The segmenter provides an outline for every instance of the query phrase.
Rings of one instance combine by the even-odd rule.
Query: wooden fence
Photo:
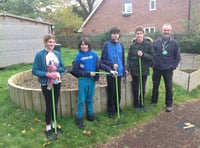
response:
[[[80,37],[79,35],[69,35],[67,36],[56,36],[57,38],[57,42],[61,44],[63,46],[61,47],[73,48],[77,48],[78,46],[79,41]],[[91,40],[91,44],[93,49],[101,49],[105,41],[109,39],[109,36],[106,37],[102,35],[87,35],[87,37]],[[132,40],[135,36],[134,35],[126,34],[122,34],[124,35],[120,35],[120,40],[123,44],[125,48],[129,48],[131,44]]]

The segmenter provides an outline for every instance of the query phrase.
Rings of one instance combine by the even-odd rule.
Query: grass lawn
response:
[[[10,77],[15,74],[25,70],[31,69],[32,65],[30,64],[20,64],[5,68],[0,70],[0,125],[0,136],[1,138],[0,143],[0,147],[11,148],[28,148],[26,147],[37,148],[43,147],[45,146],[51,148],[67,148],[90,147],[95,147],[96,144],[108,141],[112,136],[116,136],[121,134],[128,129],[133,128],[139,124],[147,122],[153,120],[161,111],[165,109],[164,100],[165,93],[164,88],[163,81],[161,84],[160,89],[159,102],[157,107],[151,109],[146,112],[142,112],[134,111],[131,106],[124,109],[125,115],[121,117],[120,121],[126,121],[126,124],[117,125],[113,126],[112,124],[117,122],[108,118],[105,112],[96,115],[100,118],[100,122],[90,122],[83,120],[87,130],[92,130],[92,136],[86,136],[83,134],[83,130],[78,129],[75,125],[74,121],[74,117],[58,117],[58,123],[61,125],[64,132],[62,136],[56,141],[49,141],[45,136],[43,132],[45,127],[44,119],[44,115],[38,113],[31,110],[24,110],[15,105],[11,100],[9,93],[8,86],[7,82]],[[189,93],[179,87],[174,85],[174,104],[179,104],[187,101],[193,99],[200,97],[200,87]],[[70,65],[72,62],[77,51],[74,49],[61,49],[62,53],[63,59],[66,65]],[[149,91],[144,101],[145,106],[149,107],[152,85],[151,78],[149,78]],[[100,50],[96,52],[99,54]]]

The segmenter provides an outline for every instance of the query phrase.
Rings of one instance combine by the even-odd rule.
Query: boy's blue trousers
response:
[[[79,118],[79,119],[83,117],[84,111],[84,107],[86,101],[86,107],[88,116],[89,115],[93,115],[93,99],[95,91],[95,87],[96,81],[94,79],[90,78],[79,78],[78,81],[78,95],[77,112],[77,118]]]

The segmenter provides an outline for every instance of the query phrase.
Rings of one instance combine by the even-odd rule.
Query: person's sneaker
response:
[[[157,103],[151,103],[152,108],[153,107],[156,107],[157,105]]]
[[[143,105],[139,106],[136,106],[134,109],[137,111],[142,111],[147,112],[149,110]]]
[[[54,134],[53,133],[52,129],[47,131],[45,129],[45,134],[49,140],[55,140],[56,138]]]
[[[172,107],[166,107],[166,112],[171,112],[172,111]]]
[[[108,113],[108,117],[112,119],[114,119],[114,114],[112,113]]]
[[[63,133],[62,129],[57,127],[57,135],[59,136]],[[55,133],[55,128],[53,128],[53,132]]]
[[[135,108],[133,109],[137,110],[141,110],[142,108],[143,107],[138,105],[133,107]]]
[[[75,122],[78,128],[80,129],[84,129],[83,120],[82,118],[78,119],[80,118],[76,118]]]
[[[86,117],[88,121],[100,121],[99,118],[98,118],[93,115],[87,115],[87,117]]]

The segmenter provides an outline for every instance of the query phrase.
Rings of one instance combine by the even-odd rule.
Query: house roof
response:
[[[78,31],[78,32],[82,32],[82,30],[87,23],[94,14],[96,11],[100,6],[104,0],[100,0],[98,4],[97,5],[86,19],[81,26]]]
[[[5,13],[0,13],[0,18],[1,16],[4,17],[9,17],[18,19],[22,20],[26,20],[27,21],[39,23],[43,24],[52,25],[52,23],[41,21],[38,20],[25,17],[15,15],[4,12]]]

